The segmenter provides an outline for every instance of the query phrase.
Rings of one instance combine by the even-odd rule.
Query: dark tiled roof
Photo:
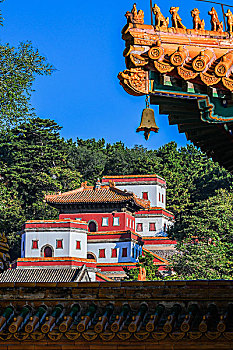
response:
[[[176,253],[176,250],[174,249],[164,249],[160,250],[151,250],[149,251],[157,255],[162,258],[166,259],[170,257]]]
[[[138,198],[134,193],[123,191],[113,186],[102,186],[99,188],[95,188],[91,186],[85,186],[68,192],[50,195],[46,195],[45,199],[48,204],[71,204],[94,203],[119,203],[132,201],[141,208],[148,208],[151,206],[149,201]]]
[[[30,268],[32,269],[27,268],[7,270],[0,274],[0,282],[77,282],[82,280],[82,279],[85,268],[80,268],[44,268],[46,269],[40,268]]]

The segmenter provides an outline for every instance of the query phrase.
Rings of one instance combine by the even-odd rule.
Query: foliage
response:
[[[19,250],[19,239],[15,236],[16,232],[21,230],[22,223],[26,220],[31,219],[47,219],[57,218],[58,212],[44,203],[44,197],[45,193],[70,190],[80,186],[81,177],[78,171],[69,167],[67,161],[66,142],[60,136],[59,132],[61,128],[53,121],[48,119],[32,118],[10,129],[0,129],[0,136],[1,191],[2,195],[0,199],[0,226],[1,230],[11,237],[11,244],[16,245],[14,252]]]
[[[45,74],[47,75],[52,73],[53,69],[51,65],[47,63],[45,57],[41,56],[38,51],[33,48],[31,42],[21,43],[17,48],[8,46],[10,44],[0,45],[0,122],[1,128],[5,127],[6,128],[17,125],[16,124],[34,116],[34,112],[31,106],[30,101],[32,91],[32,84],[37,74],[41,75]]]
[[[222,189],[217,191],[214,195],[205,200],[194,203],[190,209],[185,211],[180,222],[176,224],[173,231],[173,235],[178,237],[179,242],[177,246],[178,253],[173,256],[171,260],[172,269],[175,271],[179,278],[206,279],[221,279],[232,278],[233,256],[233,223],[232,219],[233,207],[233,194]]]
[[[161,275],[158,271],[158,269],[154,263],[154,257],[151,253],[144,251],[142,256],[141,254],[138,259],[140,261],[135,265],[138,267],[130,269],[126,267],[124,269],[125,272],[127,277],[125,278],[130,281],[137,280],[138,280],[139,271],[140,267],[145,268],[146,272],[146,280],[158,280]]]

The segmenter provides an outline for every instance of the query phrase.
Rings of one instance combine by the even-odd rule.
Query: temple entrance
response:
[[[90,221],[88,227],[88,231],[91,232],[96,232],[97,230],[97,226],[95,222],[94,221]]]
[[[50,245],[45,245],[47,246],[43,247],[42,252],[42,256],[45,257],[52,257],[53,255],[53,251],[52,247],[48,246]]]

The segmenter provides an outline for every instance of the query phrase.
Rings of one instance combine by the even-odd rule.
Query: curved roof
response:
[[[150,208],[150,201],[144,200],[139,198],[133,193],[121,190],[112,185],[106,186],[101,185],[100,187],[87,186],[84,182],[80,188],[68,192],[49,195],[45,195],[45,200],[48,204],[55,205],[69,204],[100,203],[121,203],[134,202],[138,207],[143,208]]]

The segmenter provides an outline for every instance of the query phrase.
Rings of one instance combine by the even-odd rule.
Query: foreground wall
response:
[[[152,282],[113,282],[53,283],[0,283],[0,349],[40,349],[44,346],[50,349],[186,349],[231,349],[233,344],[232,306],[233,298],[233,281],[169,281],[165,282],[156,281]]]

